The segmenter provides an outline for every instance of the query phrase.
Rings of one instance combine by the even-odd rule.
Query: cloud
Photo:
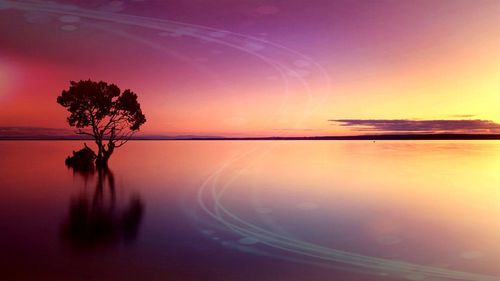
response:
[[[74,135],[74,131],[67,129],[50,128],[36,127],[7,127],[3,126],[5,127],[0,127],[0,138],[34,138],[57,137],[63,137],[70,136]]]
[[[330,119],[329,122],[341,123],[338,125],[345,127],[353,127],[353,130],[358,131],[386,132],[411,133],[496,133],[500,132],[500,124],[494,122],[489,120],[422,120],[400,119]]]

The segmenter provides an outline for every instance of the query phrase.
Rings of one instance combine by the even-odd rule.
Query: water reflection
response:
[[[472,271],[450,268],[438,263],[408,261],[412,255],[403,256],[404,252],[408,246],[400,247],[400,253],[393,252],[391,256],[387,256],[388,250],[382,250],[383,246],[391,246],[401,244],[402,238],[395,235],[387,235],[378,236],[376,241],[381,247],[366,245],[360,250],[352,250],[365,241],[364,230],[357,230],[361,221],[367,225],[372,223],[370,216],[366,214],[363,220],[356,219],[340,207],[339,212],[349,216],[350,220],[343,223],[344,233],[339,237],[343,229],[333,229],[329,236],[328,246],[315,240],[307,240],[280,230],[287,225],[293,225],[304,215],[288,210],[283,221],[289,220],[284,224],[264,225],[263,222],[279,219],[279,215],[273,213],[272,207],[254,208],[258,206],[265,206],[265,201],[255,197],[257,190],[262,190],[258,186],[249,194],[240,186],[247,186],[251,180],[249,175],[253,175],[250,171],[254,155],[242,154],[221,165],[200,187],[197,194],[198,205],[208,220],[220,229],[233,234],[229,241],[221,242],[225,246],[231,247],[243,252],[329,268],[342,270],[371,276],[371,280],[377,276],[400,280],[435,280],[500,281],[497,276],[476,273]],[[316,231],[328,232],[324,226],[330,223],[335,225],[335,213],[320,209],[321,203],[303,201],[293,205],[301,212],[323,211],[315,215],[320,225],[308,229],[304,227],[309,223],[304,221],[300,222],[301,229],[295,229],[295,235],[300,233],[304,236],[314,237]],[[475,259],[483,257],[483,253],[479,251],[467,251],[460,254],[463,259]],[[273,199],[269,205],[279,209],[283,207],[277,204],[278,200],[283,200],[286,195],[282,192],[277,196],[266,196]],[[247,206],[255,210],[241,208],[243,204],[248,204],[243,200],[238,200],[238,205],[234,205],[235,198],[251,198],[255,199]],[[212,230],[203,230],[204,235],[219,239],[220,234]],[[413,227],[404,221],[394,223],[405,229]],[[416,248],[413,253],[424,257],[427,252]],[[376,252],[369,254],[360,254],[361,250],[367,252],[371,248],[379,248]],[[331,199],[326,205],[342,205],[337,200]],[[358,236],[356,240],[346,243],[345,236],[350,237]],[[390,214],[384,212],[384,218],[389,218]],[[336,240],[345,241],[334,246]],[[284,204],[291,205],[287,199]],[[271,170],[276,175],[277,169]],[[330,206],[332,211],[337,206]],[[237,239],[237,243],[230,242]],[[348,208],[355,209],[354,205]]]
[[[132,242],[137,236],[144,211],[144,203],[138,195],[132,196],[125,205],[118,204],[116,199],[117,195],[116,193],[115,178],[113,173],[109,168],[96,169],[93,167],[88,167],[84,169],[76,169],[72,168],[75,176],[80,176],[84,179],[85,185],[84,190],[78,195],[71,199],[68,218],[64,221],[61,232],[61,237],[63,242],[75,248],[86,250],[98,247],[108,246],[116,244],[120,242]],[[95,186],[92,192],[88,192],[87,187],[89,180],[96,176]]]
[[[112,160],[112,172],[92,169],[84,172],[66,169],[62,162],[69,150],[81,142],[41,142],[0,142],[0,211],[0,280],[181,280],[185,281],[204,280],[320,281],[327,280],[362,281],[416,280],[435,281],[499,281],[500,241],[500,194],[499,185],[500,142],[327,142],[214,142],[210,141],[132,142]],[[272,146],[272,150],[262,151],[261,146]],[[140,197],[133,195],[135,190],[140,191]]]

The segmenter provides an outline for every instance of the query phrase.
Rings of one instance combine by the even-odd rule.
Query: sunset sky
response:
[[[85,79],[102,80],[136,92],[148,121],[140,130],[143,135],[258,136],[301,136],[407,132],[500,132],[500,66],[500,1],[492,0],[357,1],[297,0],[228,0],[206,1],[200,0],[166,1],[155,0],[133,1],[0,1],[0,133],[11,130],[56,130],[68,128],[65,109],[56,103],[56,97],[69,86],[69,81]]]

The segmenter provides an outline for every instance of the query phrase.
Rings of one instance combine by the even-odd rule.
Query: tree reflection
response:
[[[116,244],[122,241],[133,241],[137,236],[144,210],[144,204],[138,195],[133,196],[128,200],[127,204],[118,204],[116,197],[115,179],[112,171],[107,168],[99,169],[87,169],[83,170],[73,169],[75,175],[82,176],[86,186],[89,179],[97,175],[95,187],[91,193],[83,191],[77,196],[71,199],[68,218],[64,222],[62,228],[62,240],[74,247],[84,249],[89,249]]]

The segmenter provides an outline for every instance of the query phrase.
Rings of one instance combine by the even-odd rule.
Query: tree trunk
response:
[[[108,142],[107,147],[109,148],[105,149],[104,144],[100,150],[101,151],[101,155],[100,157],[98,156],[96,160],[96,164],[104,168],[105,168],[109,165],[108,164],[109,159],[114,151],[115,144],[112,142]]]
[[[99,168],[107,167],[107,159],[105,160],[106,151],[102,142],[102,140],[96,140],[96,143],[98,147],[98,153],[95,162],[96,166]],[[109,155],[107,158],[109,159]]]
[[[104,148],[102,143],[102,139],[100,139],[96,137],[95,141],[98,148],[98,152],[96,156],[96,160],[95,161],[97,166],[101,165],[103,158],[103,152]]]
[[[108,166],[108,162],[110,157],[112,153],[112,151],[107,151],[103,154],[102,163],[104,167],[107,167]]]

